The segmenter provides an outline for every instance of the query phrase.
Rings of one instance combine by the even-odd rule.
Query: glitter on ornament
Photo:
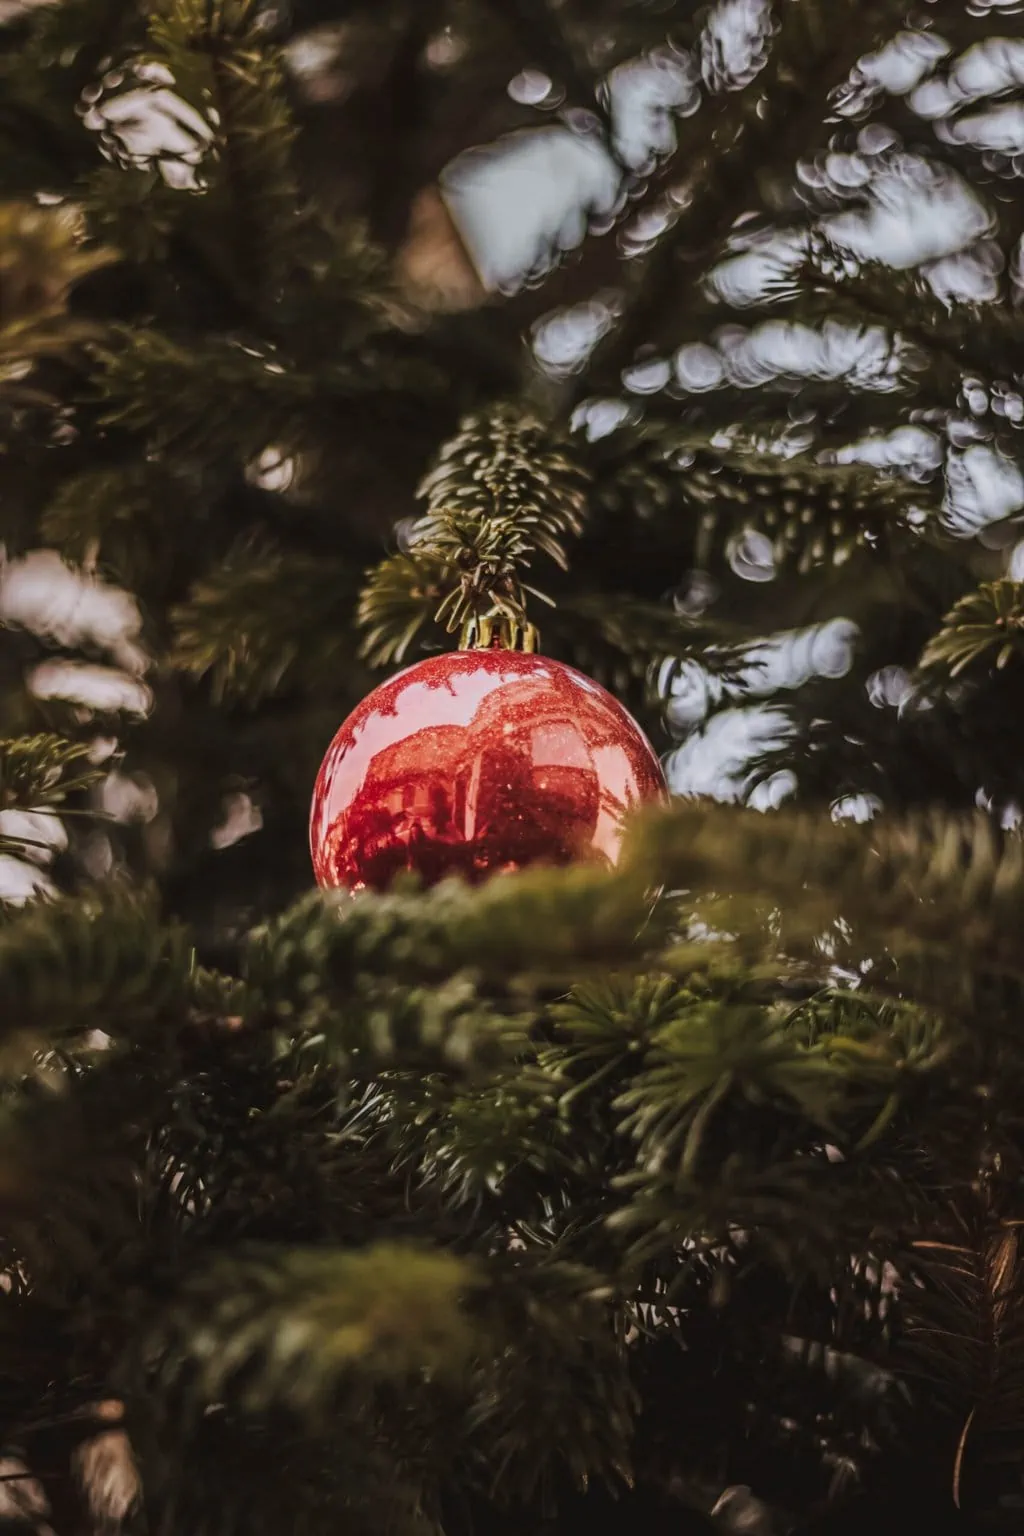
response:
[[[474,881],[533,865],[562,865],[579,860],[613,866],[619,854],[623,815],[638,804],[667,794],[659,761],[636,723],[607,691],[574,669],[543,656],[495,648],[460,651],[432,657],[400,672],[371,693],[344,722],[328,750],[317,778],[311,811],[310,842],[316,879],[323,888],[384,889],[402,872],[414,872],[427,886],[451,875]]]

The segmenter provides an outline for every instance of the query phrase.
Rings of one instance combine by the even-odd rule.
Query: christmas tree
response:
[[[2,1519],[12,1531],[437,1536],[564,1536],[579,1531],[799,1533],[1024,1529],[1024,1041],[1022,1029],[1024,514],[1024,5],[1006,0],[586,0],[0,0],[0,1438]],[[661,755],[672,799],[631,814],[617,858],[530,864],[483,880],[405,878],[357,893],[315,887],[307,826],[316,772],[341,721],[397,669],[462,647],[528,652],[537,626],[541,655],[579,669],[629,709]],[[552,799],[533,822],[540,846],[564,829],[573,765],[551,752]]]

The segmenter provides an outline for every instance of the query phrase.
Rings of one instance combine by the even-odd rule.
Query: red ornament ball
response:
[[[436,655],[400,672],[372,692],[343,723],[326,754],[316,782],[311,812],[310,843],[317,882],[324,888],[385,889],[399,872],[414,871],[428,886],[450,875],[478,882],[491,875],[537,864],[562,865],[579,859],[613,866],[620,850],[622,814],[640,802],[666,796],[665,781],[656,755],[635,722],[608,692],[576,670],[543,656],[493,648]]]

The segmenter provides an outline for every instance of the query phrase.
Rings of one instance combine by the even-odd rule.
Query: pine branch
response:
[[[450,596],[455,575],[443,555],[418,548],[414,553],[400,553],[383,561],[369,573],[361,594],[357,610],[357,623],[364,632],[360,650],[371,666],[379,667],[401,663],[425,628],[435,618],[442,601]]]
[[[581,532],[587,475],[564,441],[552,435],[540,422],[512,407],[499,407],[487,415],[466,419],[458,436],[447,443],[419,489],[428,509],[417,524],[411,542],[441,557],[449,567],[462,574],[460,585],[438,612],[452,631],[472,617],[484,616],[489,604],[513,622],[523,622],[526,615],[517,574],[540,552],[564,569],[568,563],[563,540]]]
[[[783,1120],[796,1115],[805,1145],[813,1146],[816,1133],[827,1134],[848,1155],[861,1154],[881,1140],[907,1104],[920,1099],[922,1084],[935,1087],[939,1069],[948,1066],[954,1043],[941,1020],[909,1005],[899,1008],[837,993],[814,1002],[812,1036],[804,1009],[790,1013],[783,1004],[765,1005],[737,990],[732,996],[680,998],[675,1012],[651,1035],[638,1072],[615,1102],[619,1132],[636,1142],[638,1171],[658,1183],[673,1176],[684,1184],[704,1180],[720,1161],[724,1128],[771,1104]]]
[[[402,1176],[425,1180],[459,1221],[470,1212],[500,1211],[523,1226],[545,1220],[544,1200],[535,1181],[580,1176],[590,1149],[574,1139],[570,1120],[559,1112],[556,1096],[560,1087],[555,1073],[533,1065],[534,1050],[523,1042],[514,1063],[506,1062],[487,1076],[404,1070],[379,1078],[359,1100],[359,1113],[387,1152],[390,1163]]]
[[[69,194],[90,167],[94,151],[76,113],[83,89],[92,84],[103,61],[122,49],[138,45],[143,10],[124,0],[61,0],[61,4],[33,6],[21,44],[0,60],[0,137],[5,142],[0,157],[0,178],[19,196],[36,194],[40,187]]]
[[[482,1077],[508,1063],[523,1045],[529,1019],[505,1013],[477,996],[478,981],[470,971],[424,985],[404,985],[385,979],[354,977],[344,997],[334,988],[290,1023],[307,1033],[311,1048],[326,1051],[341,1071],[358,1084],[389,1070],[441,1073],[459,1079]]]
[[[802,452],[785,451],[787,422],[766,420],[761,431],[748,429],[739,399],[729,427],[722,427],[714,416],[681,425],[651,423],[637,436],[630,435],[596,472],[595,498],[622,511],[645,505],[661,516],[672,513],[698,519],[699,564],[705,565],[733,535],[757,529],[770,540],[776,569],[804,574],[823,567],[838,568],[865,549],[881,559],[910,558],[920,545],[925,517],[936,529],[942,482],[922,485],[903,476],[839,460],[843,440],[834,449],[816,441]]]
[[[187,1434],[174,1438],[175,1426],[154,1412],[144,1444],[146,1512],[163,1530],[188,1531],[196,1536],[275,1536],[285,1527],[299,1536],[328,1536],[341,1525],[350,1536],[441,1536],[441,1529],[424,1508],[424,1482],[435,1482],[401,1457],[401,1447],[410,1440],[419,1421],[408,1414],[402,1426],[388,1434],[363,1402],[332,1417],[328,1433],[310,1433],[309,1419],[290,1416],[285,1411],[249,1416],[212,1411]],[[135,1401],[136,1431],[146,1399]]]
[[[272,348],[255,353],[232,340],[213,338],[199,344],[186,344],[154,330],[113,331],[112,344],[97,350],[99,372],[96,382],[104,407],[104,422],[144,434],[155,447],[199,454],[228,441],[242,458],[252,458],[272,442],[289,446],[301,430],[305,409],[316,393],[315,381],[277,358]]]
[[[919,361],[912,387],[952,410],[961,382],[968,373],[989,385],[1005,383],[1014,377],[1024,335],[1024,319],[1019,312],[1003,305],[941,301],[918,272],[898,273],[882,264],[862,263],[854,274],[843,272],[843,259],[821,241],[800,285],[819,283],[824,310],[834,318],[884,326],[914,349]],[[801,296],[801,314],[808,318],[815,312],[814,298]],[[837,274],[822,284],[822,268]]]
[[[48,1058],[48,1075],[36,1070],[7,1088],[0,1124],[0,1214],[3,1224],[2,1264],[6,1273],[30,1280],[31,1292],[41,1307],[54,1307],[65,1316],[71,1294],[87,1283],[94,1298],[118,1292],[117,1263],[138,1236],[140,1177],[148,1132],[167,1113],[167,1060],[176,1062],[172,1039],[165,1032],[153,1032],[143,1071],[138,1057],[123,1051],[92,1052],[92,1066],[76,1065],[63,1052],[74,1043],[68,1033],[53,1027],[37,1036],[39,1049],[56,1039],[65,1058]],[[6,953],[0,965],[6,992]],[[7,932],[0,932],[0,946],[7,950]],[[124,1308],[123,1293],[116,1300]]]
[[[85,470],[62,479],[40,514],[39,527],[43,540],[75,564],[96,563],[135,592],[166,576],[173,567],[177,539],[193,508],[197,518],[202,516],[201,489],[195,479],[168,473],[168,467],[148,460],[139,463],[134,456],[126,462]]]
[[[564,657],[615,691],[623,692],[632,684],[647,678],[653,666],[669,657],[678,660],[699,655],[704,665],[728,675],[739,638],[734,626],[687,618],[668,603],[643,602],[623,593],[608,593],[559,595],[557,609],[545,625],[545,651]]]
[[[545,652],[567,658],[606,685],[620,689],[645,676],[652,663],[665,657],[689,655],[713,642],[724,645],[736,638],[729,626],[690,621],[667,605],[640,601],[625,593],[579,594],[570,591],[557,597],[557,604],[545,624]],[[450,587],[453,570],[441,555],[418,545],[411,553],[393,556],[376,567],[364,587],[357,618],[365,632],[360,652],[373,667],[402,663],[416,642],[429,637],[443,639],[443,629],[432,618]]]

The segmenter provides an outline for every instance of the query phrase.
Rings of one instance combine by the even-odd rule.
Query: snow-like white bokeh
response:
[[[1024,509],[1024,475],[1020,466],[987,443],[979,442],[948,454],[946,462],[946,491],[943,506],[943,521],[951,533],[962,538],[974,537],[989,525],[1012,516]]]
[[[752,786],[751,763],[758,755],[781,748],[793,730],[783,709],[770,706],[724,710],[712,716],[705,727],[695,732],[667,756],[665,763],[666,778],[672,793],[684,796],[705,796],[721,802],[734,802],[744,799]]]
[[[97,807],[107,819],[122,824],[132,822],[150,823],[159,812],[159,797],[155,786],[150,778],[141,772],[127,773],[116,770],[107,774],[97,788],[94,799]]]
[[[584,367],[595,346],[610,331],[621,308],[621,303],[616,295],[599,294],[579,304],[557,310],[543,317],[534,328],[532,336],[533,353],[541,365],[552,377],[567,377]]]
[[[21,906],[32,900],[56,895],[56,888],[48,876],[36,865],[10,854],[0,853],[0,902],[15,906]]]
[[[63,852],[68,844],[68,835],[59,815],[49,810],[8,807],[0,812],[0,843],[6,851],[41,867],[48,865],[58,853]]]
[[[797,782],[790,769],[782,769],[755,783],[750,762],[760,755],[782,748],[793,733],[786,711],[777,703],[759,703],[787,690],[796,691],[814,678],[839,678],[850,672],[860,632],[852,621],[840,618],[804,629],[777,634],[751,646],[745,657],[740,657],[726,681],[694,659],[664,662],[657,682],[668,726],[684,738],[666,759],[666,773],[672,793],[707,796],[720,801],[743,801],[761,812],[778,807],[796,791]]]
[[[249,795],[240,791],[225,795],[223,805],[223,821],[211,832],[210,843],[216,850],[223,850],[261,829],[263,822],[262,812]]]
[[[28,674],[27,681],[30,692],[39,699],[58,699],[79,705],[85,714],[110,714],[122,712],[130,716],[143,717],[149,713],[153,703],[151,689],[143,682],[116,668],[69,659],[55,659],[37,664]]]
[[[61,700],[71,705],[82,722],[94,715],[124,714],[140,718],[150,711],[153,696],[143,677],[151,661],[141,641],[142,622],[138,604],[131,594],[97,576],[94,571],[72,568],[52,549],[38,549],[12,560],[0,554],[0,629],[21,628],[62,650],[99,653],[105,660],[84,660],[77,656],[54,656],[29,667],[25,679],[29,693],[41,700]],[[44,869],[69,842],[60,813],[48,809],[8,808],[0,812],[0,902],[22,904],[36,896],[53,894],[53,886]],[[101,783],[94,799],[102,814],[123,820],[113,802],[123,776],[113,771]],[[96,766],[110,761],[119,749],[115,735],[97,735],[90,746],[89,759]]]
[[[696,62],[690,53],[668,46],[619,65],[608,77],[605,89],[612,129],[612,146],[619,161],[637,175],[648,175],[658,162],[674,152],[677,146],[676,118],[688,116],[697,111],[701,101],[700,76]]]
[[[839,464],[861,464],[881,469],[900,469],[928,475],[942,466],[945,451],[942,439],[934,432],[921,426],[908,424],[895,428],[889,433],[881,433],[860,439],[823,455],[823,462]]]
[[[577,248],[594,225],[610,227],[626,202],[620,169],[607,150],[595,126],[580,115],[573,125],[523,130],[490,147],[466,151],[447,167],[441,179],[442,195],[483,284],[489,290],[508,294],[545,274],[560,254]]]
[[[864,793],[857,793],[844,796],[834,801],[830,809],[832,820],[837,822],[846,820],[861,824],[871,821],[883,808],[881,800],[875,795]]]
[[[717,0],[708,13],[700,44],[701,73],[709,89],[716,92],[742,89],[753,81],[766,63],[775,26],[774,6],[767,0]]]
[[[41,548],[11,561],[0,559],[0,624],[25,628],[66,648],[93,647],[103,650],[126,672],[140,676],[146,669],[149,659],[139,640],[143,621],[136,601],[128,592],[64,562],[55,550]]]
[[[36,664],[26,675],[28,690],[40,699],[62,699],[79,706],[85,719],[90,713],[147,715],[152,703],[151,691],[143,680],[150,659],[141,641],[142,621],[137,602],[130,594],[90,573],[70,567],[54,550],[42,549],[0,564],[0,625],[23,628],[64,649],[104,652],[112,664],[59,656]]]
[[[101,148],[107,157],[139,168],[155,168],[167,185],[180,190],[197,191],[202,189],[202,167],[213,146],[216,118],[212,110],[208,119],[176,92],[174,76],[162,63],[147,61],[137,63],[130,71],[116,70],[85,92],[83,125],[98,136]]]
[[[902,30],[876,51],[862,57],[847,88],[841,95],[839,105],[845,116],[861,114],[884,95],[905,96],[921,83],[951,51],[949,43],[936,32]]]
[[[270,492],[285,492],[293,486],[297,472],[297,463],[295,457],[279,446],[273,445],[266,448],[246,466],[245,476],[248,482],[262,490]]]
[[[994,217],[966,181],[951,170],[917,156],[902,153],[886,160],[857,191],[867,204],[825,217],[821,222],[823,230],[834,244],[862,261],[880,261],[895,269],[907,269],[963,250],[991,231]]]
[[[0,0],[0,26],[4,26],[21,19],[34,9],[46,7],[59,3],[59,0]]]

